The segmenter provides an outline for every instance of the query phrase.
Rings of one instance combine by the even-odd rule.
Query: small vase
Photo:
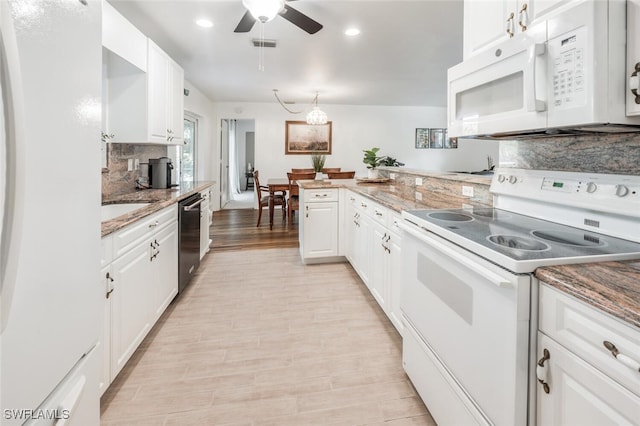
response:
[[[323,177],[322,172],[316,172],[315,180],[320,181],[324,180],[323,179]]]
[[[378,173],[378,169],[374,169],[376,168],[372,169],[368,169],[368,176],[367,174],[368,179],[376,179],[379,177]]]

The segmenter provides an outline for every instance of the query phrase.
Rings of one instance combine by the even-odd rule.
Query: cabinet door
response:
[[[304,257],[309,258],[338,256],[338,206],[337,202],[318,203],[314,202],[305,202],[303,211],[304,231]]]
[[[149,40],[148,45],[148,71],[147,75],[148,81],[148,122],[149,140],[158,143],[167,143],[167,118],[168,114],[167,110],[169,77],[168,76],[168,59],[166,55],[159,47]]]
[[[183,144],[184,138],[183,124],[184,116],[184,73],[182,68],[176,63],[169,58],[167,62],[168,80],[168,85],[167,108],[168,108],[167,127],[170,144]]]
[[[516,32],[517,22],[517,5],[516,0],[465,0],[463,16],[464,20],[463,45],[463,59],[466,59],[473,55],[509,38],[506,31],[507,21],[513,12],[513,20],[512,27]]]
[[[354,245],[354,256],[357,266],[356,270],[365,284],[369,286],[370,275],[371,259],[369,255],[369,249],[372,238],[372,220],[360,210],[360,214],[358,221],[359,224],[356,230]]]
[[[546,426],[579,425],[637,425],[640,418],[640,397],[632,393],[542,333],[538,333],[538,359],[542,358],[544,349],[548,350],[550,357],[545,363],[547,370],[546,382],[549,386],[549,393],[544,392],[542,384],[537,385],[537,424]]]
[[[103,299],[103,319],[100,338],[101,351],[102,355],[101,372],[99,383],[99,390],[101,396],[109,386],[112,380],[110,372],[111,346],[111,303],[109,291],[112,287],[113,280],[111,272],[111,265],[109,264],[101,269],[101,278],[99,284],[104,296]]]
[[[114,379],[142,341],[150,329],[150,305],[149,284],[152,273],[150,257],[151,251],[149,242],[144,242],[113,262],[112,267],[114,282],[114,290],[111,295],[111,374]]]
[[[178,223],[174,222],[169,226],[161,230],[154,236],[153,241],[155,247],[152,251],[152,256],[151,265],[154,272],[148,285],[152,286],[149,296],[153,301],[151,324],[155,323],[178,293]]]
[[[402,327],[400,304],[400,298],[402,287],[402,253],[401,249],[402,245],[400,234],[390,233],[390,238],[387,244],[389,250],[388,257],[390,257],[389,266],[387,273],[388,293],[389,294],[387,303],[388,307],[388,316],[398,331],[402,333]]]
[[[385,227],[377,224],[372,224],[371,244],[369,246],[369,258],[371,259],[370,270],[371,271],[367,285],[375,299],[385,312],[387,311],[387,274],[389,258],[388,253],[386,249],[387,243],[388,232]]]

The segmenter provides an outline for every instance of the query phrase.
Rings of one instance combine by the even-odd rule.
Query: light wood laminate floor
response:
[[[348,263],[308,266],[302,265],[297,248],[278,249],[214,252],[207,255],[191,285],[169,308],[102,399],[101,424],[108,425],[435,425],[402,369],[400,337]]]

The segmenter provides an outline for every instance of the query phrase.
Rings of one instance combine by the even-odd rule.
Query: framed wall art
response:
[[[422,149],[429,148],[429,130],[431,129],[425,128],[416,128],[415,139],[415,148],[418,149]]]
[[[303,121],[286,121],[285,144],[285,155],[308,154],[331,154],[332,146],[332,121],[322,125],[310,125]]]
[[[444,129],[430,129],[429,147],[432,149],[442,149],[444,146]]]

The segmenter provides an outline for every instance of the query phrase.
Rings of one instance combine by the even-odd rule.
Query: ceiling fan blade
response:
[[[292,7],[288,5],[285,5],[284,10],[281,14],[282,17],[310,34],[315,34],[324,27],[316,21],[310,18]]]
[[[247,10],[241,19],[234,31],[236,33],[245,33],[250,31],[254,25],[256,21],[256,20],[251,14],[248,10]]]

